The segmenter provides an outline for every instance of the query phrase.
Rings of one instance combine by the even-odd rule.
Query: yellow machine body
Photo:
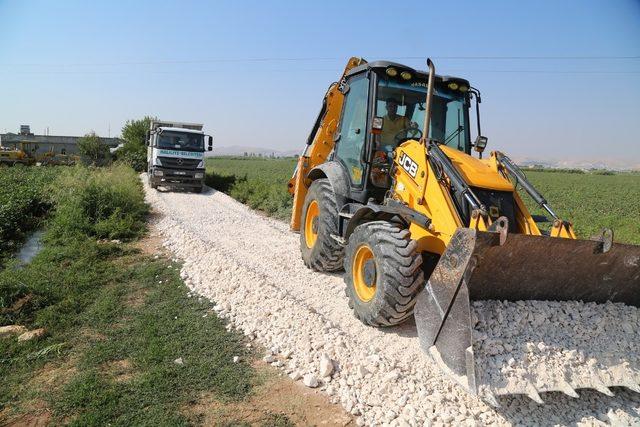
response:
[[[414,313],[422,348],[470,393],[478,394],[472,342],[471,301],[488,299],[505,300],[580,300],[600,303],[610,301],[640,307],[640,246],[613,244],[611,231],[593,240],[577,240],[571,223],[558,217],[512,161],[499,150],[482,159],[428,137],[405,138],[387,154],[380,154],[376,138],[382,127],[382,117],[368,117],[367,130],[371,133],[361,151],[360,157],[366,166],[356,174],[336,155],[342,141],[337,133],[341,123],[349,79],[374,67],[386,67],[387,76],[397,78],[399,64],[383,62],[371,63],[355,57],[350,59],[339,82],[332,84],[325,96],[322,109],[288,186],[293,199],[290,229],[301,232],[301,252],[306,265],[319,271],[336,271],[336,261],[344,257],[345,278],[350,303],[359,318],[369,325],[390,326],[399,323]],[[400,282],[388,277],[381,286],[378,271],[380,263],[387,263],[384,272],[397,271],[397,277],[424,281],[418,286],[413,282],[396,294],[404,310],[389,317],[367,317],[379,293]],[[542,230],[518,193],[521,188],[552,217],[549,230]],[[569,379],[563,382],[539,386],[539,391],[567,390],[606,387]],[[495,394],[526,394],[538,401],[535,387],[525,381],[509,387],[494,390]],[[335,196],[312,196],[315,178],[330,182]],[[425,113],[425,134],[429,131],[430,98],[433,93],[434,69],[430,60],[429,84]],[[429,271],[407,270],[408,266],[421,264],[419,257],[435,256],[438,264]],[[377,186],[367,194],[366,183],[377,172],[388,178],[389,188]],[[635,390],[640,382],[630,374],[609,380],[611,385],[623,385]],[[356,188],[350,181],[359,180],[366,173],[364,188]],[[384,255],[393,252],[400,255],[395,264]],[[382,166],[374,161],[387,156],[391,159]],[[443,85],[455,78],[439,77],[439,84]],[[326,182],[314,188],[324,191],[330,186]],[[467,81],[455,80],[456,89]],[[380,100],[375,92],[366,99]],[[409,69],[407,81],[417,71]],[[371,227],[369,234],[364,233],[368,222]],[[322,227],[333,227],[324,233]]]

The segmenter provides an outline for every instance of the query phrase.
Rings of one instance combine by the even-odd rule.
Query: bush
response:
[[[102,142],[101,138],[94,133],[96,132],[92,132],[79,139],[77,144],[79,152],[94,165],[102,165],[109,161],[110,154],[108,146]]]
[[[125,143],[124,146],[115,152],[115,158],[119,161],[125,163],[138,172],[146,171],[147,167],[147,150],[146,146],[132,143]]]
[[[124,164],[120,163],[107,168],[96,169],[79,166],[66,171],[56,180],[53,190],[53,197],[57,207],[52,227],[59,236],[69,233],[79,233],[100,238],[119,239],[126,239],[139,236],[144,230],[144,223],[148,208],[145,203],[140,181],[132,168]]]

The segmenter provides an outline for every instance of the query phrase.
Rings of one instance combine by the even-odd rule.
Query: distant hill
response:
[[[550,168],[591,170],[595,169],[600,170],[627,171],[640,171],[640,163],[638,160],[602,159],[561,159],[555,160],[541,159],[522,157],[513,157],[514,161],[521,166],[537,166],[545,168]]]
[[[301,150],[278,150],[262,147],[240,146],[215,146],[212,152],[207,155],[212,156],[244,156],[245,154],[250,155],[266,157],[290,157],[301,154]]]
[[[557,159],[551,160],[542,158],[523,156],[512,156],[513,160],[518,164],[525,167],[534,167],[536,166],[544,168],[590,170],[595,169],[602,170],[625,171],[640,171],[640,161],[637,159],[624,160],[616,159]],[[245,152],[249,156],[274,157],[291,157],[301,154],[302,149],[290,150],[278,150],[270,148],[234,145],[232,146],[214,146],[213,152],[206,154],[209,156],[244,156]]]

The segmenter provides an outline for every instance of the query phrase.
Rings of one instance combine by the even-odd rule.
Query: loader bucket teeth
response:
[[[608,251],[603,251],[601,242],[515,234],[510,234],[501,242],[500,233],[479,231],[468,228],[458,228],[423,290],[417,297],[415,316],[421,348],[448,374],[468,392],[492,397],[513,394],[525,394],[538,403],[542,402],[539,392],[559,391],[573,397],[577,396],[576,389],[590,388],[612,396],[609,387],[620,386],[638,390],[637,374],[640,370],[636,361],[613,365],[609,368],[574,378],[569,374],[555,378],[550,374],[548,385],[526,378],[512,379],[501,385],[484,385],[475,362],[473,342],[474,324],[471,301],[480,300],[518,301],[523,300],[603,302],[612,301],[640,307],[640,246],[614,243]]]

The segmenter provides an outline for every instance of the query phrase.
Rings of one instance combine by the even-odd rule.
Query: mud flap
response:
[[[459,227],[423,290],[417,298],[415,317],[421,346],[443,370],[471,394],[479,394],[473,349],[471,300],[529,300],[603,302],[610,301],[640,307],[640,246],[614,244],[610,249],[601,242],[525,235],[494,232],[483,232]],[[523,387],[522,393],[537,396]]]

